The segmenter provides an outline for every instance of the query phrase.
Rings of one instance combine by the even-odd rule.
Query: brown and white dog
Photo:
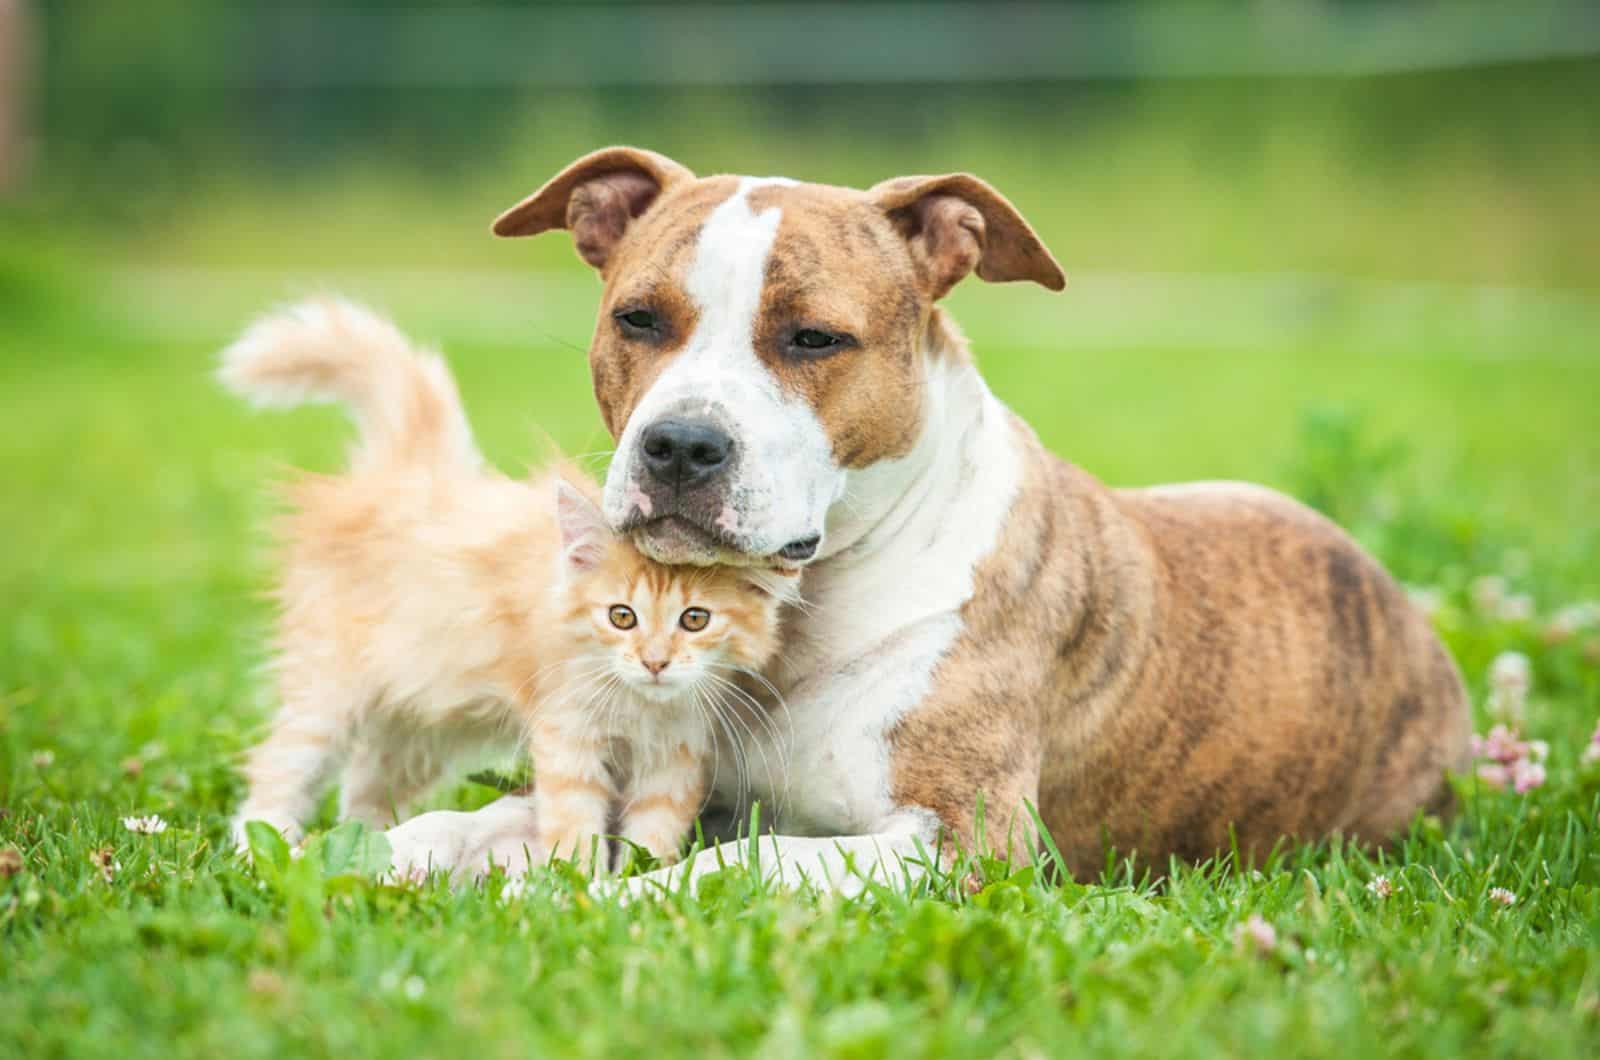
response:
[[[1351,836],[1378,842],[1450,798],[1444,771],[1464,765],[1469,731],[1468,706],[1452,659],[1394,581],[1339,528],[1292,500],[1262,488],[1226,482],[1116,491],[1052,455],[986,387],[958,330],[935,303],[965,276],[1064,287],[1061,269],[1014,206],[972,175],[896,178],[865,191],[771,179],[696,176],[654,152],[616,147],[582,157],[494,223],[498,235],[529,236],[564,227],[605,282],[590,356],[595,393],[617,449],[605,487],[606,518],[660,561],[804,565],[807,608],[795,616],[775,681],[785,700],[769,726],[754,726],[747,792],[723,776],[722,801],[760,797],[777,832],[761,852],[763,872],[853,887],[865,874],[897,879],[917,850],[944,841],[1024,853],[1035,841],[1031,803],[1076,875],[1097,873],[1110,846],[1163,866],[1168,857],[1203,858],[1231,844],[1259,853],[1284,837]],[[475,813],[427,813],[389,832],[398,864],[461,867],[519,861],[532,832],[528,800],[512,796]],[[722,848],[720,861],[744,861],[747,843]]]

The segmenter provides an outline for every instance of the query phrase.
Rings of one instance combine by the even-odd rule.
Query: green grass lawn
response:
[[[1447,1055],[1595,1056],[1600,1049],[1600,769],[1579,759],[1600,714],[1600,627],[1552,643],[1545,629],[1560,607],[1600,594],[1600,388],[1592,303],[1511,302],[1486,322],[1468,296],[1392,306],[1386,294],[1335,289],[1262,332],[1258,305],[1186,288],[1166,292],[1090,278],[1063,298],[970,285],[955,300],[993,384],[1062,453],[1117,484],[1195,477],[1255,478],[1301,493],[1350,525],[1409,583],[1441,593],[1438,621],[1481,705],[1492,658],[1517,649],[1533,662],[1526,733],[1549,742],[1548,782],[1523,796],[1462,781],[1464,810],[1454,822],[1423,821],[1399,849],[1381,857],[1335,847],[1292,851],[1257,869],[1177,867],[1161,885],[1112,873],[1084,884],[991,867],[979,891],[948,881],[858,902],[768,892],[735,877],[709,895],[620,908],[554,876],[511,903],[486,890],[379,885],[353,871],[337,839],[285,867],[242,868],[225,849],[225,821],[241,792],[234,760],[272,703],[256,674],[264,623],[266,484],[285,463],[334,468],[348,431],[332,411],[254,416],[209,383],[211,356],[249,312],[296,286],[300,277],[107,272],[72,276],[73,296],[0,339],[0,1056],[672,1056]],[[487,452],[509,470],[535,453],[540,429],[577,453],[605,449],[582,359],[594,286],[574,270],[554,276],[338,277],[382,299],[407,327],[446,344]],[[1490,613],[1472,602],[1472,580],[1495,573],[1532,598],[1532,617]],[[158,836],[129,832],[121,818],[159,813],[170,826]],[[441,798],[458,806],[493,795],[469,785]],[[1177,296],[1206,307],[1198,318],[1173,316]],[[1241,930],[1255,916],[1273,932],[1270,945]],[[1395,887],[1386,899],[1368,888],[1381,875]]]

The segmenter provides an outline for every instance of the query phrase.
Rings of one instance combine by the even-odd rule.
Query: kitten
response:
[[[383,825],[463,761],[526,733],[533,758],[541,859],[549,853],[607,865],[604,839],[620,799],[620,834],[666,861],[673,858],[703,800],[715,715],[749,699],[737,686],[738,674],[757,675],[777,647],[780,608],[796,579],[775,571],[667,567],[652,562],[607,528],[586,477],[558,467],[532,482],[515,481],[484,468],[447,367],[437,356],[416,351],[390,323],[348,303],[322,300],[267,317],[224,352],[220,377],[229,388],[263,405],[334,399],[347,402],[358,424],[359,441],[344,476],[302,475],[290,486],[291,510],[278,528],[285,559],[276,594],[280,607],[274,664],[281,706],[267,739],[250,754],[245,770],[249,791],[235,821],[236,842],[244,844],[243,822],[260,819],[296,839],[325,786],[343,769],[340,816]]]

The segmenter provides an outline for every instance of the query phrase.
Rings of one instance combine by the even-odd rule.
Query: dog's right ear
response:
[[[602,149],[576,160],[537,191],[500,215],[493,224],[492,232],[503,237],[533,236],[559,227],[571,230],[579,256],[592,266],[602,270],[629,223],[644,213],[664,189],[694,176],[687,168],[664,156],[643,149],[619,146]]]

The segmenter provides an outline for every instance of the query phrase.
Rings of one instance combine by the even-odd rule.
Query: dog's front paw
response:
[[[474,832],[472,814],[453,811],[436,811],[417,816],[384,832],[391,849],[390,875],[395,879],[424,880],[434,871],[442,871],[453,876],[462,866],[467,845]]]
[[[503,869],[513,881],[524,879],[534,869],[544,866],[548,859],[548,854],[538,842],[520,834],[497,836],[480,852],[469,859],[473,872],[480,877],[490,874],[497,868]]]

